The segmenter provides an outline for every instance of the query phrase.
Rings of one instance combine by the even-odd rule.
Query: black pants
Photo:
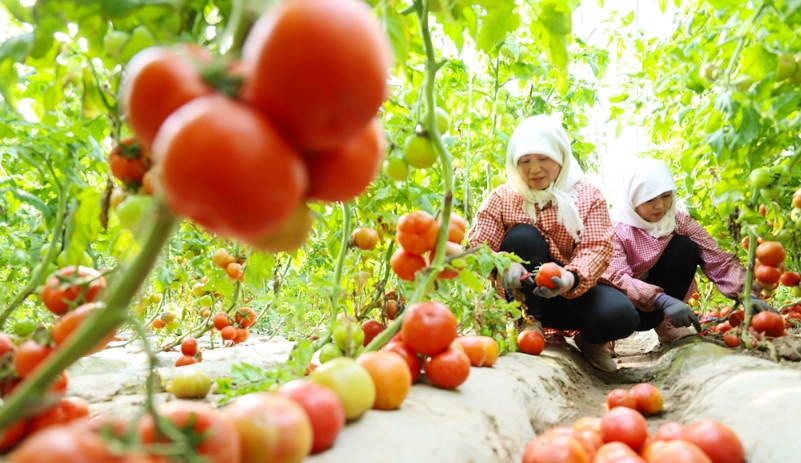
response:
[[[688,237],[680,235],[674,235],[660,257],[649,272],[645,282],[662,288],[666,294],[680,300],[684,298],[695,276],[696,270],[701,261],[698,245]],[[655,328],[664,318],[664,313],[658,309],[651,312],[638,311],[640,316],[640,323],[636,330],[643,331]]]
[[[525,297],[526,312],[540,321],[544,327],[566,330],[582,329],[582,338],[587,342],[600,344],[627,337],[633,333],[640,323],[639,312],[624,293],[611,286],[598,284],[577,298],[569,299],[559,296],[550,299],[536,296],[532,293],[536,286],[523,286],[520,290]],[[524,265],[530,272],[543,263],[551,261],[547,242],[535,227],[527,224],[517,224],[508,231],[499,250],[513,253],[530,263]]]

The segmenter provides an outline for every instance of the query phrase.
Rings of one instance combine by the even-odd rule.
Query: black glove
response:
[[[751,301],[754,314],[764,311],[775,313],[780,313],[771,306],[766,302],[758,298],[757,296],[751,295]]]
[[[655,308],[663,311],[665,316],[669,318],[671,324],[675,327],[681,327],[694,326],[699,334],[702,330],[698,318],[689,306],[680,300],[663,293],[658,295],[654,301]]]

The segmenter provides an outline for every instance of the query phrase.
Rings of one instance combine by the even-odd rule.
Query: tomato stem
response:
[[[172,233],[177,218],[163,204],[159,203],[151,231],[139,254],[122,275],[115,280],[119,283],[113,294],[106,298],[106,308],[95,312],[80,325],[72,336],[49,357],[41,363],[33,373],[23,381],[0,410],[0,430],[4,429],[24,416],[31,410],[31,401],[40,398],[56,376],[91,350],[110,333],[127,319],[127,307],[152,269],[164,245]]]
[[[744,308],[744,317],[742,324],[741,338],[747,350],[751,348],[751,337],[748,329],[752,313],[752,309],[751,294],[754,276],[756,249],[758,245],[756,235],[752,228],[748,228],[747,231],[749,238],[748,257],[748,261],[743,291],[740,298]],[[752,188],[751,195],[751,207],[755,204],[758,192],[756,188]]]
[[[351,219],[351,209],[349,203],[342,203],[343,221],[341,243],[339,251],[337,263],[334,276],[334,285],[331,294],[331,312],[332,312],[330,329],[333,330],[334,325],[338,312],[339,305],[338,304],[339,295],[341,288],[341,282],[345,259],[348,249],[347,243],[350,235]]]

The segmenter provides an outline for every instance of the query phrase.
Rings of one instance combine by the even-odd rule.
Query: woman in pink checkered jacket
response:
[[[724,296],[737,301],[743,289],[746,271],[735,256],[723,251],[705,229],[685,211],[676,209],[676,188],[671,170],[664,162],[653,159],[641,159],[633,162],[624,174],[621,196],[611,213],[614,226],[614,254],[600,281],[613,285],[626,293],[638,309],[641,322],[637,330],[655,329],[661,343],[669,343],[681,337],[694,334],[689,327],[693,326],[700,333],[698,318],[686,303],[697,289],[694,279],[698,266]],[[754,310],[773,310],[768,304],[752,295]]]
[[[609,284],[596,284],[613,256],[612,229],[606,201],[600,190],[583,179],[583,172],[572,154],[568,137],[561,124],[548,116],[541,115],[528,118],[515,129],[507,149],[506,168],[508,183],[492,190],[476,214],[467,239],[471,247],[485,242],[495,251],[512,252],[529,263],[523,264],[514,263],[498,281],[501,287],[518,290],[525,298],[523,304],[527,314],[535,319],[533,328],[542,331],[542,327],[564,330],[582,330],[575,338],[576,344],[592,365],[604,371],[615,372],[616,366],[604,344],[631,335],[639,323],[638,311],[624,293]],[[552,262],[560,266],[561,276],[552,278],[557,289],[521,285],[521,278],[545,262]]]

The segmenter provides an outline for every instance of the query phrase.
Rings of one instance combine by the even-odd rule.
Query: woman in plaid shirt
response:
[[[706,230],[685,211],[676,209],[676,188],[671,171],[664,162],[653,159],[637,160],[624,174],[622,196],[611,213],[614,224],[614,255],[600,281],[613,285],[626,293],[638,309],[641,322],[636,330],[641,331],[655,328],[661,343],[669,343],[681,337],[693,334],[689,327],[694,326],[697,332],[701,330],[697,317],[686,303],[697,288],[694,279],[698,266],[722,294],[737,301],[744,285],[746,271],[735,256],[724,252]],[[773,310],[768,304],[752,295],[754,310]]]
[[[633,334],[639,322],[638,312],[625,294],[610,285],[596,283],[612,258],[612,230],[606,201],[599,189],[583,180],[583,172],[573,156],[567,134],[559,122],[547,116],[529,117],[517,127],[509,143],[506,164],[508,183],[493,190],[477,212],[467,239],[471,247],[486,242],[493,250],[513,253],[529,263],[522,265],[514,262],[498,281],[502,288],[518,290],[517,297],[522,300],[530,327],[542,332],[542,326],[562,330],[582,330],[575,338],[576,344],[592,364],[602,370],[612,372],[617,368],[604,344]],[[521,285],[521,278],[546,262],[553,262],[559,266],[562,275],[553,278],[556,289]]]

